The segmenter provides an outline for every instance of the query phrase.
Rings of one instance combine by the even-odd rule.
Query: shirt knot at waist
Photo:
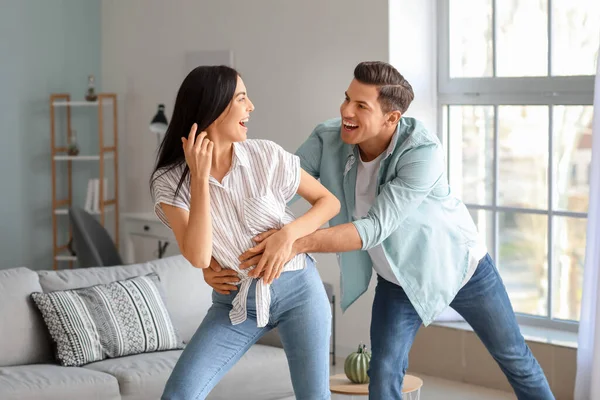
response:
[[[230,319],[233,325],[242,324],[247,318],[247,304],[249,291],[252,284],[256,279],[255,293],[256,311],[257,327],[265,327],[269,322],[270,316],[271,294],[271,284],[266,284],[262,278],[252,278],[247,275],[250,270],[237,270],[239,279],[240,279],[238,292],[232,302],[233,309],[230,312]],[[283,268],[283,272],[297,271],[306,268],[307,255],[314,263],[314,258],[307,254],[301,253],[288,262]]]
[[[240,273],[240,280],[239,290],[232,303],[233,307],[229,314],[232,324],[235,325],[243,323],[247,318],[247,304],[249,291],[254,279]],[[271,301],[270,284],[266,284],[262,278],[256,280],[255,293],[256,309],[257,327],[265,327],[268,323],[270,315],[270,307]]]

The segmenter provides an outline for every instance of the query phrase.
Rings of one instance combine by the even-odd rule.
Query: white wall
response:
[[[186,51],[230,49],[234,52],[234,65],[242,75],[256,108],[249,125],[249,136],[274,140],[289,151],[294,151],[320,121],[339,115],[339,106],[355,65],[363,60],[389,60],[389,54],[397,54],[395,45],[389,48],[388,21],[388,2],[384,0],[309,0],[305,1],[259,0],[247,1],[225,0],[200,1],[172,0],[167,3],[160,0],[103,0],[102,7],[102,77],[104,89],[118,92],[120,101],[121,188],[123,211],[148,211],[152,209],[148,188],[148,180],[154,160],[156,139],[148,130],[148,124],[160,102],[164,102],[170,117],[176,92],[184,76],[184,59]],[[372,289],[343,316],[338,308],[338,352],[342,356],[355,349],[360,341],[369,343],[370,308],[373,294]],[[433,68],[433,61],[428,59],[431,35],[425,35],[425,44],[416,46],[418,57],[394,62],[410,81],[416,78],[417,101],[411,111],[414,115],[421,110],[430,117],[428,105],[431,89],[424,71]],[[422,33],[433,27],[429,22],[429,14],[419,10],[415,13],[421,23],[406,15],[401,16],[402,24],[389,30],[407,36],[403,41],[419,39],[415,32]],[[318,255],[319,269],[324,281],[334,283],[339,297],[339,271],[334,255]],[[299,204],[293,211],[300,212],[306,207]],[[140,258],[153,258],[151,253]]]
[[[389,41],[390,45],[389,54],[390,58],[389,62],[395,66],[411,84],[415,93],[415,99],[405,115],[414,117],[423,121],[428,129],[435,131],[437,124],[437,36],[436,0],[389,0]]]

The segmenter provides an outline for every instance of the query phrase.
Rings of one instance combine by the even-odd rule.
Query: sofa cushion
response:
[[[91,400],[120,400],[118,382],[113,376],[95,371],[78,368],[65,367],[49,364],[37,364],[24,366],[0,367],[0,400],[78,400],[82,399]]]
[[[86,288],[45,293],[33,293],[32,297],[43,315],[51,335],[57,346],[57,357],[62,366],[79,366],[106,358],[113,358],[142,353],[178,349],[183,348],[183,344],[175,331],[159,290],[160,282],[156,272],[147,275]]]
[[[41,290],[37,274],[27,268],[21,267],[12,269],[0,270],[0,322],[0,366],[7,366],[49,362],[52,358],[52,352],[48,335],[41,316],[30,297],[31,293]]]
[[[234,399],[257,400],[293,398],[293,390],[286,357],[283,349],[256,344],[252,346],[249,350],[223,378],[206,398],[210,400],[227,400]],[[104,372],[115,376],[119,383],[122,399],[127,400],[158,399],[161,395],[168,379],[182,351],[169,351],[148,354],[144,354],[115,359],[110,359],[86,365],[84,368]],[[268,377],[268,384],[258,384],[264,377]]]
[[[106,373],[115,377],[119,384],[122,399],[127,400],[136,400],[159,399],[164,389],[166,382],[180,355],[182,350],[169,351],[134,355],[115,359],[109,359],[89,364],[83,368]]]
[[[193,267],[181,254],[145,263],[124,266],[104,267],[51,271],[38,271],[41,287],[45,292],[59,290],[71,289],[107,283],[153,272],[159,275],[165,295],[166,305],[174,325],[184,342],[188,342],[191,338],[205,315],[212,302],[212,289],[205,283],[202,271]]]

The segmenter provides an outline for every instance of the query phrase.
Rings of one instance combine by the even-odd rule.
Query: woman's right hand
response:
[[[182,136],[182,143],[186,162],[190,171],[191,177],[193,179],[208,179],[210,173],[214,143],[207,138],[207,132],[202,132],[196,137],[197,125],[195,122],[192,126],[187,139]]]

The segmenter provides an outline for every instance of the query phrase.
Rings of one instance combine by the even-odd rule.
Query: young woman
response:
[[[278,327],[287,357],[296,399],[329,399],[329,363],[330,309],[323,285],[312,258],[305,254],[293,255],[293,244],[296,239],[313,232],[339,212],[340,202],[317,181],[300,168],[299,159],[272,142],[264,140],[247,140],[247,122],[254,107],[248,96],[243,81],[234,69],[223,66],[202,66],[193,70],[184,80],[177,95],[172,120],[161,146],[156,167],[150,182],[157,216],[173,230],[181,252],[194,267],[207,269],[213,257],[222,267],[237,271],[240,282],[239,290],[228,295],[213,292],[213,304],[193,337],[184,350],[167,383],[162,399],[203,399],[234,364],[261,336],[274,327]],[[265,246],[263,256],[254,273],[261,272],[258,279],[249,276],[250,270],[239,269],[239,256],[255,244],[251,238],[272,228],[280,229]],[[286,203],[297,193],[313,205],[307,213],[296,219],[286,207]]]

